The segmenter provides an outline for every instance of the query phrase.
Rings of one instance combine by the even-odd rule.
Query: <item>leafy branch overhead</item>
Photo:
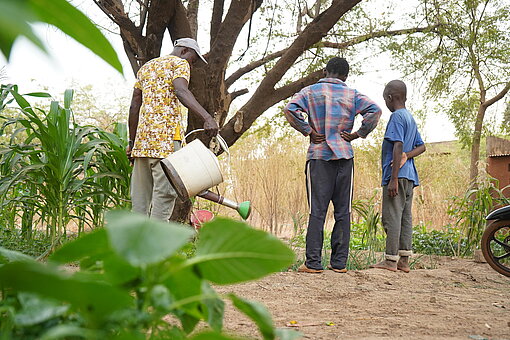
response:
[[[93,0],[118,28],[134,73],[147,61],[160,55],[163,37],[166,31],[173,40],[183,37],[196,37],[209,42],[208,65],[197,65],[193,68],[190,87],[199,101],[217,120],[221,128],[221,134],[230,146],[234,144],[244,132],[250,128],[261,114],[269,108],[292,95],[303,87],[317,81],[322,75],[323,60],[329,56],[347,53],[348,48],[379,38],[428,32],[438,29],[436,24],[396,29],[391,29],[391,23],[371,22],[364,13],[355,11],[361,0],[334,0],[330,2],[314,1],[313,5],[301,6],[302,0],[292,4],[284,2],[264,2],[260,0],[243,0],[228,2],[221,0],[213,1],[212,10],[207,12],[209,27],[201,23],[197,32],[196,14],[200,9],[201,1],[159,0],[134,2],[127,0]],[[194,129],[201,124],[190,116],[189,128]],[[236,110],[232,110],[232,100],[243,99]],[[246,96],[250,80],[253,91],[250,97]],[[359,25],[358,20],[370,22],[367,26]],[[247,43],[246,36],[251,38]]]

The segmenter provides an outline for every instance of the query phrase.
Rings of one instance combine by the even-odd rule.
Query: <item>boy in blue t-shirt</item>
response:
[[[399,80],[393,80],[386,85],[383,96],[387,107],[392,113],[387,126],[382,147],[382,183],[383,189],[382,212],[382,222],[387,236],[386,243],[385,260],[370,266],[372,268],[386,269],[392,271],[402,270],[406,273],[410,271],[409,258],[412,254],[412,203],[414,187],[419,185],[418,175],[413,159],[424,152],[426,148],[418,130],[415,120],[405,106],[407,92],[405,83]]]

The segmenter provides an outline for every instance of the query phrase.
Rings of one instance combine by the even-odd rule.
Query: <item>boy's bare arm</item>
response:
[[[391,176],[390,180],[388,184],[388,193],[390,197],[394,197],[398,195],[398,175],[400,168],[394,165],[397,164],[401,164],[401,162],[403,151],[403,143],[398,141],[393,143],[393,159]]]
[[[412,150],[406,153],[407,159],[410,159],[418,156],[427,150],[426,149],[425,144],[423,144],[416,147]]]
[[[405,164],[407,160],[418,156],[427,150],[424,144],[423,144],[416,147],[412,150],[406,153],[407,152],[403,152],[400,164],[400,168],[402,168],[404,164]],[[393,165],[393,160],[392,163]]]

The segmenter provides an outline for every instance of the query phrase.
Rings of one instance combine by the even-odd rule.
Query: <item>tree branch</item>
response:
[[[224,0],[214,0],[212,17],[211,18],[211,25],[210,30],[211,34],[210,41],[210,47],[211,49],[215,41],[223,18],[224,8]]]
[[[230,146],[251,126],[258,116],[268,108],[267,99],[275,92],[274,87],[282,78],[302,53],[321,40],[345,13],[362,0],[333,0],[331,5],[311,22],[295,40],[261,82],[254,94],[250,99],[238,112],[222,129],[222,135]],[[281,89],[281,93],[286,92]]]
[[[388,31],[385,30],[374,32],[356,37],[347,41],[339,43],[325,41],[321,44],[325,47],[340,49],[344,49],[348,47],[380,37],[389,37],[401,35],[406,35],[415,33],[432,32],[436,30],[441,25],[437,24],[434,25],[423,27],[410,28]]]
[[[510,90],[510,80],[506,85],[504,89],[497,94],[497,95],[481,104],[484,105],[482,106],[488,107],[492,105],[504,97]]]
[[[432,25],[432,26],[412,28],[389,31],[379,31],[357,37],[344,42],[338,43],[326,41],[322,42],[322,46],[329,48],[342,49],[380,37],[402,35],[423,32],[433,31],[440,25]],[[268,55],[258,60],[252,62],[242,67],[230,75],[226,80],[226,84],[227,88],[234,84],[237,80],[246,74],[270,61],[282,56],[288,49],[283,49],[285,50],[278,51]]]
[[[241,30],[250,17],[252,12],[256,11],[262,3],[262,0],[238,0],[231,2],[227,15],[221,24],[215,39],[210,50],[208,62],[209,62],[209,69],[218,71],[223,73],[233,50],[235,42],[240,33]]]
[[[229,87],[242,76],[263,65],[272,60],[282,56],[288,49],[285,49],[280,51],[270,54],[261,59],[254,61],[232,73],[226,80],[226,87]]]
[[[189,22],[192,35],[191,37],[195,39],[196,40],[197,39],[198,23],[198,18],[199,0],[190,0],[187,7],[187,17]]]
[[[231,101],[232,101],[238,97],[245,94],[249,92],[249,90],[245,88],[245,89],[238,90],[230,93]]]

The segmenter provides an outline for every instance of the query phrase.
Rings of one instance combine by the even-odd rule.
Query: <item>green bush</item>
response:
[[[416,253],[432,255],[453,256],[459,256],[467,246],[467,239],[465,238],[460,230],[449,225],[443,230],[427,230],[425,225],[413,227],[413,251]]]
[[[50,339],[78,337],[88,339],[234,339],[223,334],[224,298],[231,300],[234,306],[257,325],[263,339],[294,339],[299,335],[291,330],[275,329],[270,314],[264,306],[233,295],[219,296],[210,284],[230,284],[256,279],[291,265],[294,259],[294,253],[274,236],[251,228],[245,223],[219,218],[204,225],[199,231],[195,256],[188,259],[181,255],[181,250],[195,233],[191,228],[173,223],[158,222],[141,215],[117,211],[108,214],[106,228],[98,229],[64,245],[51,256],[48,264],[42,264],[25,255],[0,247],[0,332],[4,339]],[[77,262],[81,268],[72,274],[56,266]],[[195,330],[200,320],[208,326],[198,334]],[[169,314],[175,316],[179,323],[162,319]]]

